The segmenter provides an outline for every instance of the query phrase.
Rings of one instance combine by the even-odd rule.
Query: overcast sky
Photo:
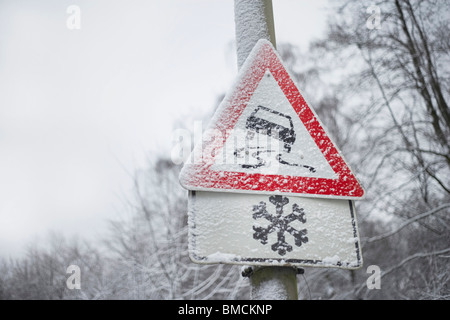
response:
[[[132,188],[129,172],[144,168],[150,154],[169,154],[172,147],[171,135],[176,121],[186,114],[199,119],[214,106],[218,95],[227,91],[237,73],[234,37],[233,0],[148,0],[108,1],[104,0],[72,1],[55,0],[23,1],[3,0],[0,4],[0,256],[19,256],[26,244],[43,237],[50,229],[70,236],[77,234],[93,239],[105,232],[107,219],[117,217],[125,199]],[[326,0],[273,0],[277,42],[290,42],[305,51],[310,40],[319,37],[326,28]],[[66,26],[69,5],[77,5],[81,11],[80,29],[71,30]],[[185,127],[193,129],[193,124],[187,123]]]

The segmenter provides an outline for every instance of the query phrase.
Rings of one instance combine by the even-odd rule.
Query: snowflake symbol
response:
[[[253,226],[254,233],[253,238],[260,241],[263,244],[267,244],[269,234],[277,230],[277,242],[271,245],[272,251],[278,251],[278,255],[285,255],[286,251],[291,252],[293,247],[285,241],[285,232],[287,232],[293,236],[295,240],[295,245],[299,247],[304,243],[308,242],[308,238],[306,237],[307,229],[297,230],[288,224],[296,220],[306,224],[304,209],[295,204],[292,205],[292,211],[289,215],[283,216],[283,207],[289,203],[289,198],[279,195],[269,196],[269,201],[276,206],[276,215],[269,214],[266,208],[266,204],[263,200],[257,205],[253,205],[253,218],[255,219],[264,218],[272,224],[265,228],[257,226]]]

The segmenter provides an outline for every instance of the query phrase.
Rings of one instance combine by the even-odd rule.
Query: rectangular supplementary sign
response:
[[[189,253],[192,260],[197,263],[218,263],[264,265],[336,267],[347,269],[356,269],[362,266],[362,259],[354,205],[353,201],[336,199],[319,199],[280,195],[236,194],[216,192],[189,191]]]

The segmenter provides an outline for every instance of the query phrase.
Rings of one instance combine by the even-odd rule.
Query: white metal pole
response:
[[[269,40],[276,49],[276,43],[274,25],[272,0],[235,0],[234,4],[235,8],[235,28],[238,64],[238,68],[240,68],[258,40],[263,39]]]
[[[235,25],[238,68],[240,68],[258,40],[263,39],[269,40],[276,49],[276,44],[273,14],[272,0],[235,0]],[[290,267],[269,267],[253,267],[252,271],[246,274],[250,277],[251,287],[251,298],[257,300],[298,300],[298,293],[296,277],[297,269]]]

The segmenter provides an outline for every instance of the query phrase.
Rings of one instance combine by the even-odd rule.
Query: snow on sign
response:
[[[357,200],[363,197],[364,191],[325,130],[314,111],[307,104],[283,65],[280,58],[269,41],[260,39],[243,65],[233,88],[227,95],[219,107],[203,136],[201,143],[197,144],[180,174],[180,182],[187,190],[226,192],[236,192],[266,194],[287,194],[299,196]]]
[[[180,174],[180,182],[189,192],[189,255],[195,263],[222,263],[264,265],[284,265],[336,267],[354,269],[363,266],[353,200],[363,198],[364,191],[313,111],[304,100],[270,42],[260,39],[242,67],[234,87],[226,96]]]
[[[323,199],[278,195],[251,194],[191,191],[189,199],[189,253],[192,260],[197,263],[221,263],[255,265],[334,267],[349,269],[356,269],[363,266],[353,200]]]

